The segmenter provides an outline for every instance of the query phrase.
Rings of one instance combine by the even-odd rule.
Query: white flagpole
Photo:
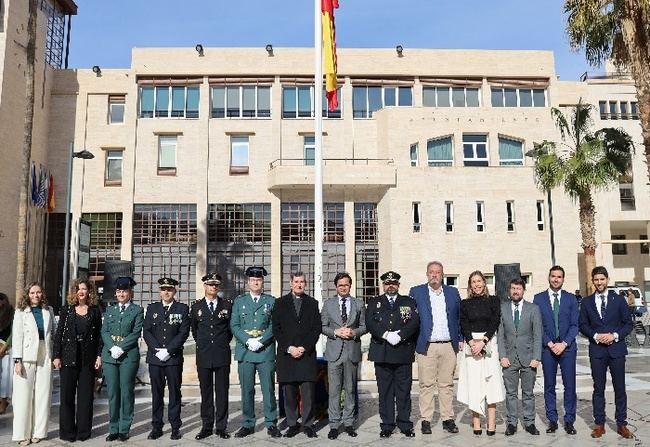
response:
[[[314,259],[314,298],[318,301],[320,309],[323,301],[322,292],[322,266],[324,227],[323,216],[323,196],[322,173],[323,167],[322,144],[322,122],[323,90],[323,71],[322,64],[323,56],[322,41],[321,0],[314,0],[314,32],[315,46],[314,107],[315,139],[315,167],[314,190],[314,209],[315,229],[314,242],[315,246]],[[322,356],[322,343],[317,343],[317,355]]]

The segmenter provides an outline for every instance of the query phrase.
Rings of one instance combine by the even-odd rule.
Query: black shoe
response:
[[[121,433],[118,435],[118,439],[123,442],[127,442],[130,437],[128,433]]]
[[[401,430],[401,433],[405,435],[405,436],[410,438],[415,437],[415,433],[413,429],[408,429],[406,430]]]
[[[304,429],[304,433],[306,434],[308,438],[314,438],[318,437],[318,436],[314,428],[312,427],[305,427]]]
[[[147,438],[147,439],[151,440],[155,440],[159,438],[163,435],[163,433],[162,429],[158,428],[154,428],[149,434]]]
[[[59,437],[60,440],[67,442],[72,443],[76,441],[76,438],[74,437],[66,438],[68,437]]]
[[[249,427],[242,427],[235,433],[234,437],[237,438],[243,438],[250,435],[254,433],[254,429]]]
[[[115,441],[119,439],[119,433],[111,433],[104,439],[108,442],[110,442]]]
[[[511,436],[515,434],[517,430],[516,426],[511,424],[508,424],[505,432],[505,436]]]
[[[494,436],[496,433],[496,429],[491,431],[487,429],[486,428],[486,432],[487,436]]]
[[[380,438],[388,438],[392,435],[392,431],[390,430],[381,430],[380,433]]]
[[[482,429],[473,429],[473,434],[476,435],[482,435]]]
[[[280,430],[274,425],[267,427],[267,434],[273,438],[278,438],[282,437],[282,434]]]
[[[453,419],[448,419],[450,420],[443,421],[442,425],[444,430],[445,430],[450,433],[458,433],[459,430],[455,423]]]
[[[565,423],[564,425],[564,429],[566,433],[570,435],[574,435],[578,433],[577,432],[572,423]]]
[[[546,433],[549,434],[555,433],[558,429],[558,424],[559,423],[551,421],[553,422],[549,422],[548,428],[546,429]]]
[[[285,432],[284,437],[291,438],[295,437],[300,431],[300,427],[299,425],[296,425],[289,427],[287,431]]]
[[[421,430],[422,434],[432,434],[431,425],[432,424],[428,421],[422,421],[421,426]]]
[[[529,434],[534,435],[539,435],[540,433],[539,431],[533,423],[525,427],[525,429]]]
[[[208,437],[212,435],[213,433],[212,429],[208,428],[202,428],[201,430],[195,437],[196,440],[200,440]]]
[[[353,426],[348,426],[344,428],[344,432],[348,434],[348,436],[353,437],[357,437],[358,434],[357,433]]]
[[[219,436],[222,439],[228,439],[232,436],[224,430],[215,430],[215,435]]]
[[[170,439],[174,440],[178,440],[182,439],[182,435],[180,431],[180,429],[172,429]]]
[[[328,439],[333,440],[337,439],[339,435],[339,433],[338,429],[331,428],[328,434]]]

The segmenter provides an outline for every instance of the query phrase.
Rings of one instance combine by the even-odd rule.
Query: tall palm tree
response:
[[[584,266],[587,276],[595,266],[596,233],[595,222],[595,209],[593,199],[594,193],[608,189],[617,184],[620,176],[629,171],[634,148],[631,137],[622,129],[604,128],[595,132],[591,131],[593,121],[591,117],[593,106],[583,103],[581,98],[568,117],[558,108],[551,108],[551,114],[561,135],[561,143],[545,140],[540,143],[534,143],[534,148],[526,154],[535,160],[534,171],[537,185],[541,190],[548,191],[561,186],[569,197],[578,202],[580,227],[584,257]]]
[[[599,66],[606,60],[611,59],[617,66],[629,69],[636,85],[639,111],[648,176],[650,181],[650,0],[566,0],[564,10],[567,15],[567,31],[571,45],[575,48],[584,48],[587,61],[593,66]]]

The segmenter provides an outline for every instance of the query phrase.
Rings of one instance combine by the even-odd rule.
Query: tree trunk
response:
[[[29,16],[27,29],[28,35],[28,41],[26,49],[26,100],[23,143],[22,152],[22,166],[19,205],[18,231],[17,250],[16,299],[22,295],[26,282],[25,276],[27,260],[26,255],[28,198],[33,125],[34,115],[35,85],[35,64],[37,15],[38,9],[37,4],[38,0],[29,0]]]
[[[587,195],[579,198],[579,217],[582,240],[582,245],[584,256],[585,277],[588,278],[587,283],[587,293],[590,294],[594,291],[593,285],[589,279],[591,278],[591,272],[595,266],[596,235],[595,224],[595,210],[590,192]]]

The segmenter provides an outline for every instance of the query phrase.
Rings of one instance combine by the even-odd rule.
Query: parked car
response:
[[[644,296],[639,287],[635,285],[631,284],[621,284],[620,283],[608,287],[609,290],[613,290],[624,298],[628,300],[629,307],[634,307],[634,314],[639,317],[647,312],[647,304]],[[631,303],[630,296],[634,296],[634,304],[629,304]]]

